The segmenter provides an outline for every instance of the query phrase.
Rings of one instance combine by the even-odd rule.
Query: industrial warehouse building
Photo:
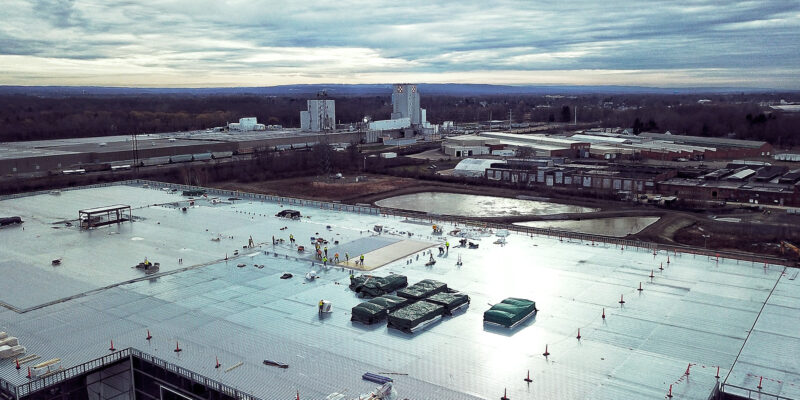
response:
[[[179,194],[188,187],[138,181],[66,190],[58,196],[46,193],[0,198],[0,215],[27,215],[22,226],[0,228],[0,274],[0,331],[26,349],[21,354],[0,360],[0,399],[106,398],[111,399],[322,399],[336,391],[354,399],[377,385],[361,378],[369,373],[391,377],[400,399],[444,399],[533,398],[608,399],[661,398],[669,393],[680,399],[800,398],[800,363],[794,350],[800,345],[796,324],[800,311],[800,285],[796,271],[772,260],[727,258],[648,248],[647,244],[569,234],[516,226],[490,227],[436,220],[446,235],[432,235],[429,217],[391,216],[372,208],[205,189],[206,195],[192,200]],[[329,252],[364,254],[367,274],[407,276],[410,283],[431,278],[471,297],[471,305],[413,335],[380,324],[366,325],[351,321],[350,310],[362,302],[348,286],[353,263],[324,268],[288,242],[289,233],[307,247],[310,236],[330,239]],[[537,314],[511,330],[483,324],[484,311],[510,296],[535,300]],[[67,224],[79,210],[124,203],[133,209],[133,220],[87,229]],[[446,239],[452,244],[432,268],[414,257],[424,249],[437,247]],[[145,257],[160,264],[160,273],[150,275],[133,267]],[[300,211],[304,218],[289,220],[273,216],[286,208]],[[316,307],[321,298],[331,302],[333,312],[320,315]],[[454,246],[458,238],[468,238],[480,247]],[[319,279],[303,279],[314,269]]]
[[[250,154],[257,148],[274,149],[285,149],[309,147],[321,141],[347,144],[360,141],[363,135],[353,132],[318,133],[302,132],[296,129],[279,129],[266,131],[240,131],[222,132],[198,131],[136,135],[136,146],[131,136],[115,136],[4,143],[0,151],[0,172],[4,175],[66,170],[98,163],[133,164],[135,158],[143,165],[170,164],[170,157],[179,156],[188,156],[190,161],[193,155],[220,153],[235,154]]]
[[[649,193],[658,193],[658,182],[675,176],[677,171],[670,169],[647,167],[625,168],[577,164],[542,165],[538,162],[526,162],[526,160],[510,160],[506,163],[497,162],[486,170],[486,179],[492,181],[501,181],[513,185],[521,185],[529,187],[538,187],[587,194],[593,193],[622,195],[628,197]]]
[[[497,132],[484,132],[474,135],[465,135],[464,140],[457,137],[446,138],[442,145],[443,152],[454,157],[467,157],[483,154],[487,154],[500,149],[512,149],[518,152],[524,148],[535,156],[552,157],[590,158],[611,160],[616,159],[647,159],[671,161],[682,160],[714,160],[772,156],[773,148],[769,143],[725,138],[708,138],[666,134],[644,133],[637,135],[613,134],[588,131],[583,133],[568,135],[520,134]]]
[[[677,177],[679,170],[672,168],[637,166],[616,166],[585,164],[543,163],[537,160],[495,160],[483,159],[484,163],[469,162],[464,165],[475,168],[486,166],[485,179],[512,185],[564,191],[570,193],[614,195],[622,199],[631,199],[640,194],[660,194],[677,198],[705,201],[719,201],[786,206],[800,206],[800,170],[790,170],[786,167],[758,166],[718,169],[697,178]],[[481,176],[473,172],[472,176]]]

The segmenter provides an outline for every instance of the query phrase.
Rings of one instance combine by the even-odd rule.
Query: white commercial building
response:
[[[257,117],[248,117],[246,118],[240,118],[238,123],[229,123],[228,126],[229,130],[244,131],[266,130],[266,125],[257,123]]]
[[[377,131],[390,130],[394,130],[407,128],[411,126],[411,122],[410,118],[400,118],[396,119],[386,120],[373,121],[369,123],[369,129]]]
[[[461,161],[457,164],[451,174],[455,176],[472,177],[481,177],[485,176],[486,169],[491,167],[492,164],[498,162],[498,160],[490,159],[476,159],[468,158]]]
[[[300,111],[301,131],[310,131],[314,132],[334,130],[336,121],[335,116],[335,100],[307,100],[307,111]]]
[[[458,136],[447,137],[442,144],[442,150],[445,154],[458,158],[490,154],[490,146],[502,144],[500,140],[493,138],[488,138],[476,135],[462,135]]]

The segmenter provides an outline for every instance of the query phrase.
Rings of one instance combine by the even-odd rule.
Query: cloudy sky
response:
[[[723,86],[800,89],[800,0],[726,1],[722,0],[552,1],[459,1],[411,0],[389,1],[133,0],[1,0],[0,27],[0,85],[84,85],[174,87],[261,86],[303,83],[388,83],[398,81],[440,83],[545,84],[677,86]]]

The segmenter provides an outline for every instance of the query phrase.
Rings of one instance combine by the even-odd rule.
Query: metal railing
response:
[[[5,393],[15,398],[17,397],[16,395],[17,391],[16,390],[16,386],[5,380],[1,378],[0,379],[0,392]]]
[[[740,397],[744,395],[741,393],[746,393],[747,399],[751,399],[768,400],[772,399],[779,400],[796,400],[791,398],[770,393],[765,392],[759,389],[755,390],[734,385],[726,383],[722,383],[720,387],[720,393],[729,393],[733,395]],[[732,388],[736,391],[726,391],[726,388]]]
[[[368,206],[351,205],[334,202],[319,201],[280,196],[228,190],[188,185],[176,184],[137,179],[129,181],[121,182],[121,184],[130,184],[143,185],[145,184],[154,189],[167,188],[179,190],[203,190],[207,195],[218,196],[225,196],[262,201],[267,201],[281,204],[302,206],[327,210],[336,211],[352,212],[362,214],[380,215],[380,208]]]
[[[11,394],[16,400],[74,377],[86,374],[122,360],[130,360],[134,357],[147,362],[168,371],[175,373],[223,394],[241,400],[261,400],[261,399],[232,387],[194,372],[190,370],[168,362],[134,348],[127,348],[70,368],[57,371],[41,378],[34,378],[29,382],[16,386],[0,378],[0,389]]]
[[[168,362],[133,348],[129,348],[132,357],[138,358],[159,367],[182,376],[216,391],[227,395],[237,399],[246,400],[262,400],[259,398],[199,374],[187,369]]]
[[[63,381],[103,367],[116,362],[129,358],[130,354],[130,349],[124,349],[105,356],[65,369],[46,375],[41,378],[34,378],[31,381],[15,387],[14,392],[17,399],[46,388]]]

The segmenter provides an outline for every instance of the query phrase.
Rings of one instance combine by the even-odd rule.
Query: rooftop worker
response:
[[[345,255],[346,259],[346,263],[349,264],[349,255],[346,251]]]
[[[324,257],[323,260],[323,265],[326,266],[327,266],[327,261],[328,261],[327,257]]]
[[[449,254],[449,241],[446,241],[445,244],[446,250]]]
[[[292,234],[289,235],[290,243],[293,244],[294,244],[295,240]]]
[[[324,248],[325,257],[326,256],[328,255],[328,249],[326,245]]]
[[[334,258],[334,262],[339,263],[339,255],[338,253],[339,252],[335,253]]]
[[[320,315],[323,311],[324,301],[322,300],[320,300],[318,306],[318,308]]]
[[[362,253],[360,256],[360,263],[363,267],[364,263],[363,265],[364,261],[364,256]]]

